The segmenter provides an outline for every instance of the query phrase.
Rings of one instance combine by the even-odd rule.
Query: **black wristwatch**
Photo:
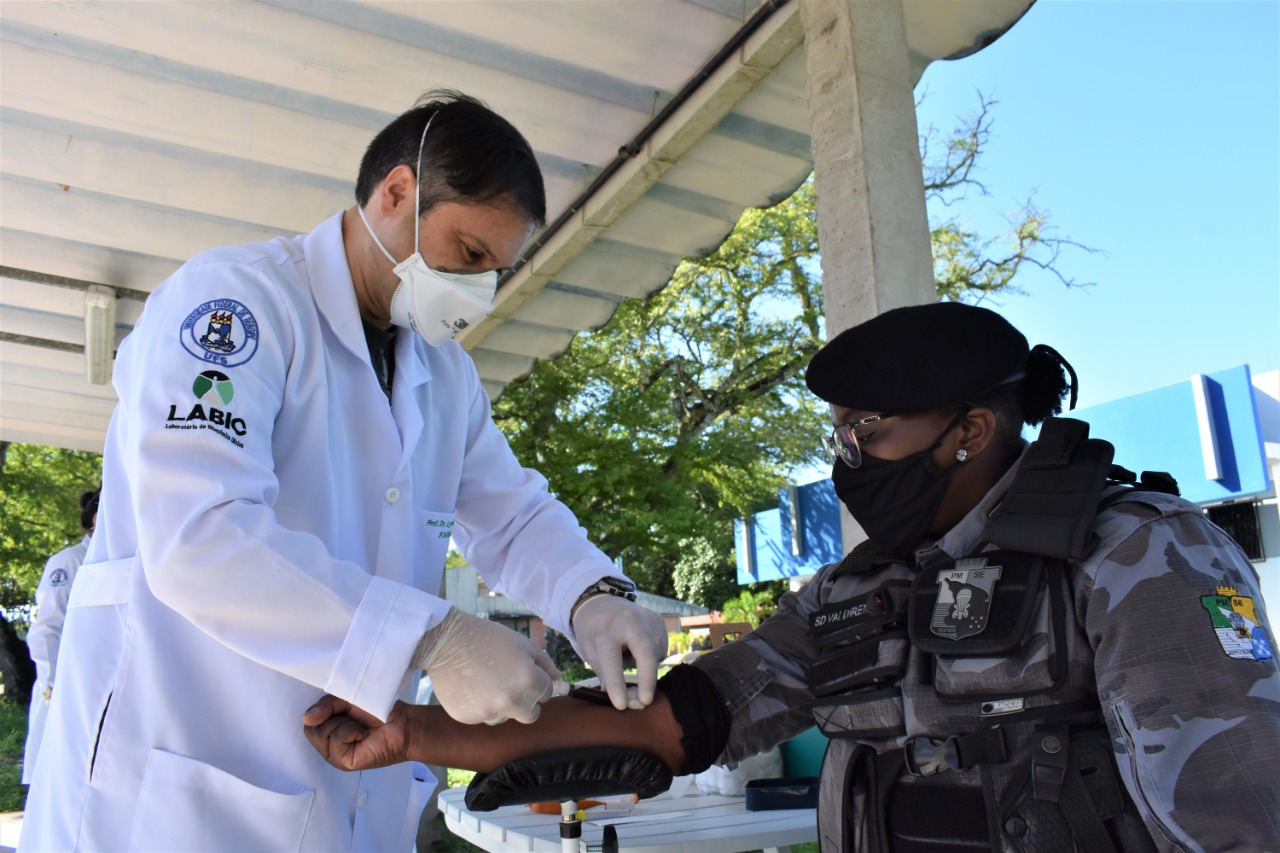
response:
[[[570,624],[579,606],[589,598],[602,594],[607,594],[621,597],[633,602],[637,600],[635,584],[628,579],[615,577],[605,577],[588,586],[578,598],[571,609]]]

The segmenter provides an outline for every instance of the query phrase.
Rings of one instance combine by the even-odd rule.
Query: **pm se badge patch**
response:
[[[201,304],[186,317],[181,325],[180,336],[183,347],[194,357],[208,363],[225,367],[232,367],[244,364],[257,353],[259,333],[256,319],[245,305],[234,299],[216,299]]]
[[[959,640],[981,633],[987,625],[992,595],[996,582],[1001,576],[1002,566],[988,566],[985,557],[957,560],[954,569],[939,572],[937,579],[939,591],[930,625],[931,632],[940,637]]]
[[[63,568],[57,568],[51,573],[49,581],[50,586],[56,587],[64,585],[68,582],[68,574]]]
[[[1228,586],[1216,587],[1216,594],[1201,597],[1200,602],[1209,615],[1213,629],[1225,653],[1232,658],[1251,660],[1269,660],[1274,656],[1270,641],[1257,619],[1252,598],[1238,595],[1236,588]]]

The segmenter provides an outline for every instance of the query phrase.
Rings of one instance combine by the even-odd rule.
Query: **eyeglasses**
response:
[[[838,458],[851,468],[858,469],[862,462],[862,454],[855,429],[895,416],[894,414],[886,413],[836,425],[829,436],[823,436],[823,445],[833,462]]]

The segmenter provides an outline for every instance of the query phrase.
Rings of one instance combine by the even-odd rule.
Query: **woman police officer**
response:
[[[838,335],[815,356],[806,373],[808,388],[831,405],[834,432],[828,438],[835,492],[871,537],[839,563],[825,566],[754,632],[663,676],[654,705],[640,712],[617,712],[570,697],[549,703],[537,725],[471,734],[464,726],[440,730],[434,709],[401,706],[383,728],[327,698],[304,716],[311,742],[335,765],[352,769],[413,757],[502,774],[527,753],[588,743],[643,748],[681,774],[741,760],[817,724],[830,739],[821,777],[819,825],[823,850],[919,852],[958,850],[1050,851],[1280,849],[1280,682],[1255,573],[1242,551],[1194,505],[1166,492],[1106,484],[1111,446],[1088,438],[1085,424],[1050,417],[1060,411],[1070,369],[1054,350],[1028,343],[1004,318],[984,308],[946,303],[895,309]],[[1043,422],[1040,438],[1028,447],[1021,427]]]

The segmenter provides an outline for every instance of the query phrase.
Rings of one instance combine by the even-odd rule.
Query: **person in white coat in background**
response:
[[[520,633],[459,611],[437,596],[450,537],[492,587],[528,604],[572,640],[620,708],[650,704],[667,637],[661,617],[635,604],[633,588],[549,491],[544,477],[520,466],[491,419],[489,401],[471,359],[452,336],[490,311],[498,273],[512,266],[546,211],[542,181],[531,147],[511,124],[471,97],[432,91],[375,137],[361,161],[353,206],[303,236],[210,251],[191,260],[155,290],[117,357],[114,382],[119,398],[104,448],[103,500],[113,507],[94,538],[69,603],[60,679],[26,812],[20,850],[409,850],[433,779],[411,764],[347,775],[323,763],[303,737],[298,718],[325,693],[333,694],[384,720],[397,699],[412,699],[419,673],[427,672],[443,709],[462,722],[533,721],[560,681],[552,661]],[[628,690],[622,667],[634,657],[639,682]]]
[[[96,489],[80,494],[80,527],[86,532],[81,540],[54,554],[48,559],[36,591],[32,622],[25,638],[36,673],[30,701],[27,737],[25,743],[21,783],[30,786],[39,752],[55,679],[60,643],[70,590],[80,567],[84,561],[97,519],[100,490]]]

